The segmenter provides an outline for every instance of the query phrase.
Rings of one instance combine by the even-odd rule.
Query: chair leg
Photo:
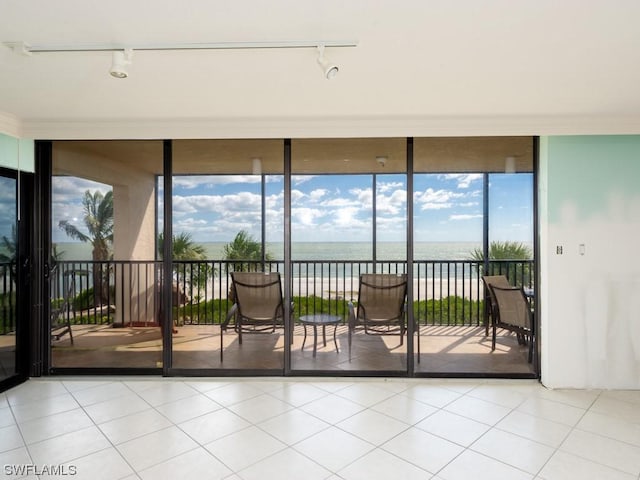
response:
[[[349,357],[349,361],[351,361],[352,340],[352,332],[350,328],[349,327],[348,334],[348,343]]]
[[[494,351],[496,346],[496,333],[497,328],[495,324],[492,327],[492,351]]]
[[[221,324],[220,333],[220,363],[223,363],[223,344],[224,346],[223,339],[223,335],[224,329]]]

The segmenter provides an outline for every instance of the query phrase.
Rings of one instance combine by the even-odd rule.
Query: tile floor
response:
[[[54,475],[35,475],[33,469],[45,470],[64,465],[63,478],[112,479],[324,479],[336,480],[419,479],[453,480],[464,479],[625,479],[640,479],[640,391],[549,390],[534,381],[402,379],[297,378],[202,379],[198,378],[66,377],[53,379],[33,379],[0,395],[0,461],[2,478],[58,478]],[[27,476],[14,475],[17,469],[28,467]]]

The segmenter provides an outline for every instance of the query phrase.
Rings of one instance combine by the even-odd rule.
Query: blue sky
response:
[[[197,242],[229,242],[239,230],[247,230],[255,239],[260,239],[261,196],[259,175],[219,175],[215,176],[175,176],[173,183],[174,194],[173,205],[174,233],[189,232]],[[308,175],[292,177],[292,237],[293,242],[366,241],[371,240],[373,194],[372,175]],[[416,174],[414,178],[414,241],[465,241],[480,242],[482,238],[482,174]],[[532,174],[492,174],[490,178],[490,236],[492,240],[509,240],[532,242]],[[407,189],[405,176],[388,174],[376,176],[377,241],[404,241],[406,232]],[[107,191],[108,186],[72,177],[55,177],[53,184],[53,242],[70,241],[57,227],[59,220],[66,219],[83,229],[81,200],[85,189]],[[284,180],[282,176],[265,176],[267,242],[281,242],[283,237],[284,195]]]

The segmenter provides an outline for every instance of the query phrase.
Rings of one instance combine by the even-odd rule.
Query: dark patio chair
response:
[[[223,358],[223,334],[227,329],[230,322],[234,318],[234,331],[238,334],[239,344],[242,344],[242,334],[265,333],[274,333],[277,328],[284,328],[284,318],[283,299],[281,286],[280,273],[276,272],[231,272],[234,304],[228,313],[225,321],[221,326],[221,362]]]
[[[487,309],[489,320],[485,324],[485,335],[488,336],[490,325],[492,325],[497,315],[497,303],[494,295],[491,289],[491,286],[497,286],[507,288],[512,286],[505,275],[484,275],[482,278],[485,288],[485,301],[487,305]]]
[[[360,274],[357,307],[349,302],[349,323],[348,336],[349,356],[351,360],[352,336],[360,327],[366,334],[373,335],[400,335],[400,345],[403,345],[406,328],[405,318],[406,314],[407,274]]]
[[[494,284],[490,286],[496,301],[496,312],[492,326],[492,351],[495,351],[496,339],[496,331],[498,327],[514,332],[518,335],[519,344],[529,344],[528,363],[532,362],[533,355],[534,321],[533,313],[522,287],[503,287]]]

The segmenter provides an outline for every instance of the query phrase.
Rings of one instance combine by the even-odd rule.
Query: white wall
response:
[[[640,388],[640,136],[566,136],[541,138],[540,198],[541,274],[540,297],[541,301],[542,382],[550,387],[601,388]],[[563,254],[557,254],[557,247],[562,247]]]
[[[0,133],[0,166],[23,171],[34,172],[34,144],[32,140],[24,139],[18,139],[11,136]]]

